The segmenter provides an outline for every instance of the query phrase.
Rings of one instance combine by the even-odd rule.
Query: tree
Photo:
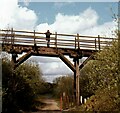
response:
[[[119,112],[120,108],[119,109],[120,103],[120,99],[118,93],[118,88],[116,87],[112,87],[112,88],[108,90],[108,88],[103,89],[99,90],[94,94],[96,95],[91,96],[89,100],[84,104],[81,106],[80,106],[79,110],[84,112],[87,111],[93,111],[93,112],[95,111],[100,112],[100,113],[104,111],[108,111],[108,112],[112,113],[116,111]]]
[[[117,41],[113,41],[112,44],[112,46],[108,46],[103,49],[102,51],[98,52],[95,56],[95,60],[89,61],[86,66],[82,69],[82,77],[86,77],[81,79],[80,78],[83,88],[82,87],[83,92],[86,88],[87,91],[84,93],[88,92],[90,95],[91,91],[94,95],[90,97],[86,104],[82,105],[80,108],[80,110],[85,111],[112,111],[119,111],[120,102],[120,98],[118,94],[119,75],[118,64],[119,61],[118,56],[118,43]],[[85,82],[83,83],[83,79]],[[85,83],[87,84],[83,85]]]
[[[117,50],[118,45],[116,41],[113,41],[112,46],[108,46],[101,51],[96,54],[95,56],[95,60],[93,60],[89,61],[85,67],[81,70],[81,75],[82,75],[80,79],[80,83],[84,82],[83,83],[82,85],[83,87],[82,89],[84,90],[85,88],[87,92],[91,93],[95,93],[96,90],[103,88],[109,87],[114,84],[115,85],[117,84],[118,78],[118,53],[117,55],[118,48]],[[83,85],[85,82],[86,84],[87,85]]]
[[[59,77],[54,80],[54,84],[56,84],[55,93],[56,96],[58,97],[62,96],[63,92],[65,92],[67,96],[73,96],[74,91],[73,90],[73,77],[69,76],[62,76],[64,77]]]
[[[5,113],[11,112],[16,113],[18,113],[19,110],[30,110],[35,108],[35,100],[38,93],[39,93],[41,82],[43,82],[41,73],[38,66],[37,65],[29,64],[25,64],[21,65],[15,70],[13,70],[12,66],[9,60],[3,59],[2,62],[2,88],[3,94],[2,98],[3,106],[2,112]]]

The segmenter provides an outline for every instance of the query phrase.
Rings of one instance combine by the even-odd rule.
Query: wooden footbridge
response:
[[[80,104],[80,99],[79,82],[80,70],[87,62],[89,60],[93,58],[93,54],[98,51],[103,49],[106,45],[110,45],[110,43],[113,39],[114,38],[110,38],[100,37],[99,35],[95,37],[89,36],[82,36],[78,34],[74,35],[66,34],[57,34],[57,32],[51,34],[50,41],[50,47],[47,47],[47,43],[45,35],[45,33],[37,32],[15,30],[11,29],[12,30],[0,30],[0,42],[2,45],[2,51],[5,51],[11,54],[12,54],[12,61],[14,68],[14,69],[24,62],[25,61],[31,56],[33,55],[36,56],[42,56],[55,57],[59,57],[74,73],[74,92],[76,96],[76,100],[77,104]],[[79,62],[79,59],[83,58],[81,57],[87,57],[87,58],[80,66]],[[73,59],[74,64],[72,63],[65,57],[66,55]],[[18,53],[19,54],[22,54],[24,51],[26,54],[19,58],[17,58]]]

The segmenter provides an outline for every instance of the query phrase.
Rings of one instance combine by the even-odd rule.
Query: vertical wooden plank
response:
[[[97,49],[96,42],[96,37],[95,40],[95,51]]]
[[[79,107],[80,103],[80,91],[79,88],[80,90],[79,86],[80,88],[79,83],[79,78],[80,74],[79,69],[79,59],[77,59],[76,62],[76,94],[77,104]]]
[[[78,44],[78,49],[80,49],[80,45],[79,34],[77,34],[77,38]]]
[[[76,105],[80,105],[80,92],[79,88],[80,90],[79,81],[80,72],[79,69],[79,59],[78,58],[74,58],[74,63],[76,70],[74,73],[74,93],[76,93],[75,96],[76,101]]]
[[[75,50],[76,48],[76,35],[75,37]]]
[[[98,34],[98,45],[99,51],[101,49],[100,46],[100,36]]]
[[[75,101],[74,102],[76,102],[76,70],[74,73],[74,99]],[[74,67],[76,67],[76,58],[73,59],[74,63]],[[74,103],[74,104],[75,104],[76,103]]]
[[[57,32],[55,32],[55,46],[57,49]]]
[[[11,29],[11,46],[12,44],[12,30],[14,29]]]
[[[62,109],[63,105],[63,100],[61,95],[60,97],[60,109],[62,112],[63,107]]]
[[[36,44],[35,37],[35,29],[34,32],[34,46]]]
[[[13,45],[14,40],[13,37],[14,39],[13,32],[13,27],[11,30],[11,45]]]

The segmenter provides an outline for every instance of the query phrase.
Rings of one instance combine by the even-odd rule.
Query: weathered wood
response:
[[[95,50],[97,50],[96,39],[95,37]]]
[[[32,52],[30,51],[21,57],[16,61],[18,63],[15,63],[15,69],[17,67],[29,58],[32,54]]]
[[[100,36],[98,34],[98,47],[100,51]]]
[[[80,49],[80,45],[79,34],[77,34],[77,39],[78,45],[78,49]]]
[[[94,41],[96,37],[86,36],[79,36],[79,34],[75,35],[63,34],[57,34],[57,35],[53,33],[52,32],[52,37],[50,38],[51,42],[50,44],[58,47],[59,46],[68,48],[72,47],[70,48],[76,48],[76,46],[79,50],[80,47],[85,47],[85,49],[91,49],[89,48],[93,49],[96,49],[95,46],[91,46],[93,45],[91,44],[95,45],[94,44]],[[22,43],[22,42],[27,45],[29,43],[33,43],[33,46],[34,44],[35,43],[40,44],[46,44],[46,42],[45,33],[36,32],[24,31],[15,30],[11,29],[13,30],[0,30],[1,32],[0,31],[0,36],[5,37],[16,37],[12,39],[11,40],[6,38],[8,41],[9,42],[11,42],[11,44],[17,43],[18,45],[19,41]],[[98,42],[98,44],[96,44],[96,46],[99,45],[98,46],[99,50],[104,47],[101,46],[105,46],[101,44],[105,44],[105,45],[112,40],[114,39],[112,38],[110,38],[99,37]],[[3,42],[5,42],[5,40],[3,37]],[[75,37],[77,37],[77,40],[75,40]],[[56,46],[56,41],[57,41],[57,45]],[[57,36],[57,40],[56,39]],[[101,38],[101,40],[99,39]],[[20,38],[21,40],[19,40]],[[40,45],[42,46],[44,45]],[[54,36],[55,35],[55,38]],[[33,39],[33,42],[32,41]]]
[[[77,40],[75,36],[75,50],[77,47],[76,43],[77,45]]]
[[[93,59],[94,58],[94,54],[93,54],[85,60],[79,67],[79,69],[82,69],[83,68],[85,64],[87,64],[88,61]]]
[[[77,57],[74,61],[75,65],[75,68],[76,70],[74,74],[76,75],[74,75],[76,80],[76,103],[78,107],[80,104],[80,92],[79,79],[80,74],[79,65],[79,59]],[[75,86],[74,85],[74,87],[75,87]]]
[[[55,32],[55,46],[57,50],[57,32]]]
[[[76,70],[74,66],[63,54],[59,53],[59,58],[71,69],[74,73]]]
[[[98,36],[99,37],[87,36],[82,36],[78,34],[76,35],[52,33],[51,37],[50,38],[50,47],[47,47],[46,36],[45,38],[45,33],[37,32],[33,31],[32,33],[31,31],[15,30],[11,29],[13,30],[0,30],[0,42],[2,45],[2,50],[12,54],[23,54],[21,53],[26,52],[26,54],[24,55],[16,61],[16,57],[12,56],[12,63],[13,61],[16,67],[18,66],[30,57],[31,55],[40,56],[59,57],[74,73],[74,92],[76,100],[76,104],[79,105],[80,103],[80,91],[79,80],[80,72],[79,68],[81,69],[92,57],[91,55],[99,50],[96,49],[102,50],[101,49],[103,48],[114,39],[112,38],[106,38]],[[79,59],[83,58],[81,57],[88,57],[88,59],[87,60],[83,62],[83,64],[79,66]],[[70,57],[74,59],[74,66],[67,58],[63,55],[67,55]]]

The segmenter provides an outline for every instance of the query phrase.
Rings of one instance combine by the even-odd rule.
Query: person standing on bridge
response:
[[[49,32],[51,31],[47,30],[46,34],[45,32],[46,36],[47,46],[48,48],[50,44],[50,35],[53,34]]]

